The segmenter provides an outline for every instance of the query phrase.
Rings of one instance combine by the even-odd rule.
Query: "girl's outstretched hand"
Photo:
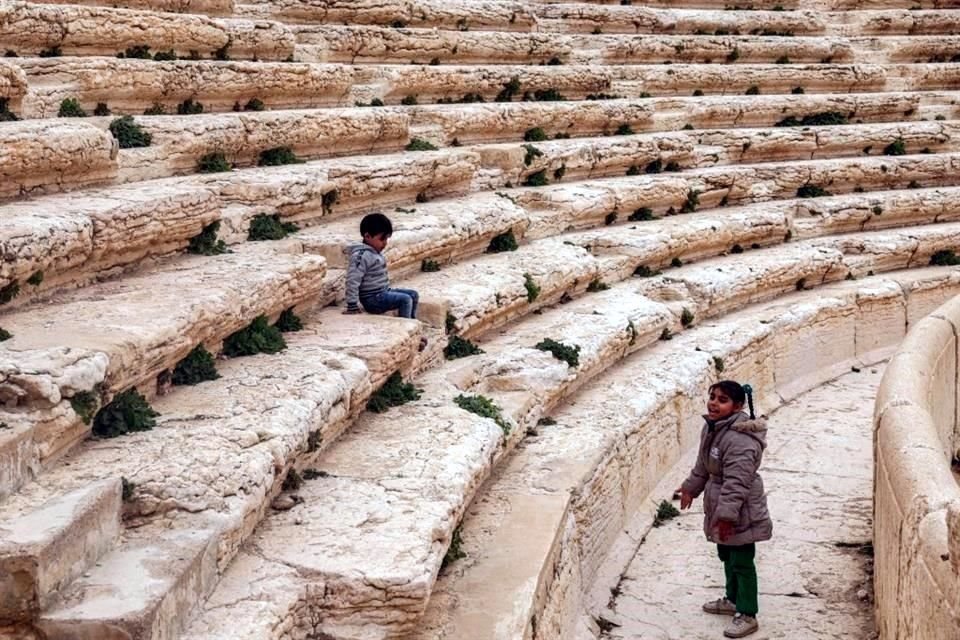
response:
[[[690,508],[693,502],[693,496],[685,491],[682,487],[678,491],[680,494],[680,506],[681,510],[685,510]]]
[[[734,523],[726,520],[718,520],[718,537],[721,542],[724,542],[734,535]]]

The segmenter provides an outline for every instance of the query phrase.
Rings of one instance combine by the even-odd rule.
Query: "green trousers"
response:
[[[746,545],[732,546],[717,544],[718,554],[724,565],[726,584],[726,596],[729,601],[735,603],[737,612],[744,615],[755,616],[758,612],[758,582],[756,569],[754,561],[755,555],[755,543]]]

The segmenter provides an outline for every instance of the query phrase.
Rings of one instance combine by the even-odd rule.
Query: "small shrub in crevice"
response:
[[[687,197],[681,209],[681,212],[688,213],[695,212],[699,205],[699,191],[692,189],[688,191]]]
[[[679,164],[675,161],[669,161],[664,167],[664,172],[678,172],[682,170]]]
[[[421,397],[421,391],[411,384],[404,382],[399,372],[394,372],[380,388],[372,395],[367,404],[367,410],[376,413],[383,413],[392,408],[417,400]]]
[[[223,254],[229,252],[223,240],[218,239],[217,235],[220,227],[220,222],[216,221],[204,227],[201,233],[191,238],[187,247],[187,251],[192,254],[210,256]]]
[[[3,342],[8,340],[12,338],[13,336],[10,332],[0,327],[0,342]]]
[[[152,59],[152,56],[147,45],[136,45],[127,48],[124,52],[117,54],[117,58],[138,59]]]
[[[136,488],[136,484],[125,477],[121,477],[121,496],[123,502],[129,502],[133,499]]]
[[[261,112],[265,110],[265,105],[262,100],[257,98],[253,98],[246,103],[242,108],[243,111],[254,112]]]
[[[301,318],[296,315],[292,307],[282,311],[274,325],[281,333],[297,332],[303,329],[303,323]]]
[[[796,282],[795,289],[798,291],[803,291],[807,289],[806,279],[805,278],[801,278]]]
[[[518,248],[518,244],[512,230],[506,232],[493,237],[490,242],[486,251],[488,253],[497,253],[511,251],[516,251]]]
[[[526,144],[522,146],[526,151],[524,159],[524,163],[526,166],[530,166],[536,158],[544,156],[543,152],[533,145],[531,144]]]
[[[172,374],[172,384],[177,385],[195,385],[201,382],[219,379],[220,376],[216,369],[215,358],[202,344],[194,348],[184,359],[177,363]]]
[[[436,151],[438,148],[433,144],[428,141],[415,137],[410,142],[405,148],[405,150],[410,152],[431,151]]]
[[[36,271],[26,280],[27,284],[36,287],[43,283],[44,275],[43,271]]]
[[[714,356],[713,359],[715,370],[718,374],[723,373],[725,369],[725,363],[722,357]]]
[[[774,126],[779,127],[818,126],[832,126],[849,124],[849,120],[846,114],[836,111],[826,111],[807,115],[800,118],[793,116],[789,116],[777,122]]]
[[[456,327],[457,318],[449,311],[447,311],[445,317],[445,331],[448,335],[453,333]],[[498,295],[498,305],[499,303],[499,293]]]
[[[149,107],[144,111],[144,115],[149,116],[166,115],[166,110],[165,106],[159,103],[155,103],[150,107]]]
[[[485,352],[474,343],[467,339],[455,335],[448,338],[448,344],[444,349],[444,355],[447,360],[452,360],[481,354]]]
[[[610,289],[610,286],[601,280],[599,279],[594,279],[588,284],[587,291],[592,293],[605,291]]]
[[[162,62],[165,61],[174,61],[178,60],[178,56],[173,49],[163,52],[156,52],[153,57],[154,61]]]
[[[575,368],[579,366],[579,356],[581,349],[579,346],[570,346],[549,338],[545,338],[535,345],[535,349],[551,353],[554,358],[567,363],[570,367]]]
[[[8,303],[14,299],[20,292],[20,285],[18,281],[15,280],[10,282],[6,285],[0,288],[0,305]]]
[[[538,420],[537,425],[540,426],[553,426],[559,423],[553,418],[548,416],[542,418]]]
[[[546,174],[546,170],[540,170],[529,175],[524,182],[524,186],[537,187],[547,186],[549,182]]]
[[[660,272],[652,269],[645,265],[640,265],[635,268],[633,275],[637,277],[644,277],[642,278],[654,277],[661,274]]]
[[[784,55],[782,55],[776,59],[775,64],[790,64],[791,62],[788,56]]]
[[[566,171],[566,165],[562,164],[559,168],[555,169],[553,173],[554,179],[558,181],[562,180],[565,175]]]
[[[41,50],[38,54],[40,58],[58,57],[62,57],[62,51],[59,46],[56,46]]]
[[[670,266],[674,268],[678,268],[682,267],[684,263],[683,262],[679,257],[674,257],[671,261]]]
[[[540,127],[535,127],[528,130],[524,133],[524,140],[528,142],[535,142],[544,141],[548,140],[548,137],[544,130]]]
[[[518,94],[521,88],[521,84],[518,77],[512,77],[504,86],[503,90],[499,92],[495,99],[498,102],[508,102],[512,101],[513,97]]]
[[[436,260],[428,259],[424,259],[421,263],[421,271],[426,273],[435,272],[439,272],[441,269],[440,264]]]
[[[641,221],[650,221],[658,218],[654,215],[652,209],[647,207],[640,207],[633,212],[628,218],[628,221],[634,222]]]
[[[123,149],[149,147],[152,142],[152,135],[148,132],[144,131],[140,125],[134,121],[132,116],[128,115],[116,119],[111,122],[109,126],[109,131],[118,142],[119,148]]]
[[[217,49],[213,52],[213,56],[215,60],[223,61],[230,60],[229,50],[232,43],[231,40],[228,39],[227,43],[223,46]]]
[[[236,357],[254,355],[261,353],[274,354],[286,349],[287,345],[279,329],[269,324],[266,316],[260,315],[252,321],[250,325],[230,335],[224,340],[223,349],[223,355],[230,357]]]
[[[69,400],[71,406],[73,410],[84,424],[90,425],[96,414],[100,404],[100,400],[98,395],[92,391],[81,391],[74,394]]]
[[[798,95],[805,94],[805,89],[801,86],[796,86],[798,87],[794,87],[791,91],[791,94]]]
[[[58,112],[58,117],[66,118],[67,117],[87,117],[88,115],[86,111],[81,107],[79,101],[75,98],[66,98],[60,104]]]
[[[401,105],[408,106],[413,106],[418,104],[418,99],[416,95],[410,95],[404,97],[401,101]]]
[[[322,207],[324,214],[329,215],[332,211],[333,206],[339,201],[339,192],[336,188],[322,195]]]
[[[467,555],[462,549],[461,527],[459,524],[452,534],[450,545],[447,550],[442,561],[440,571],[442,571],[448,566],[455,561],[463,558]]]
[[[653,525],[655,527],[660,527],[663,523],[680,515],[680,513],[670,502],[663,500],[658,506],[657,511]]]
[[[907,154],[905,142],[902,138],[898,138],[884,148],[884,155],[891,156],[900,156]]]
[[[872,210],[873,215],[878,216],[882,214],[883,212],[883,208],[878,205],[876,205],[872,208],[871,212]]]
[[[672,331],[668,327],[664,327],[659,337],[659,341],[667,341],[672,340],[674,336]]]
[[[297,491],[303,486],[303,478],[295,468],[291,468],[285,477],[281,486],[282,491]]]
[[[700,89],[696,89],[692,94],[693,97],[700,97],[704,96],[704,92]]]
[[[731,249],[730,253],[733,254],[741,254],[745,251],[744,250],[743,246],[739,244],[735,244]]]
[[[231,171],[233,166],[226,160],[224,153],[220,152],[215,152],[204,155],[199,159],[197,169],[198,173],[211,173]]]
[[[939,250],[932,255],[930,261],[930,265],[937,266],[955,266],[960,265],[960,257],[957,256],[953,250]]]
[[[627,170],[625,176],[633,176],[640,175],[641,171],[640,167],[637,165],[631,165]]]
[[[204,107],[202,103],[194,101],[192,98],[188,98],[177,106],[177,115],[193,115],[202,114],[204,111]]]
[[[93,116],[108,116],[112,113],[107,104],[99,101],[96,105],[93,111]]]
[[[745,91],[745,95],[759,95],[760,93],[759,87],[756,85],[752,85]]]
[[[248,235],[248,240],[253,241],[257,241],[280,240],[299,230],[297,224],[281,221],[279,214],[270,215],[262,213],[257,215],[251,220]]]
[[[528,302],[532,303],[538,298],[541,292],[541,288],[536,283],[529,273],[524,273],[524,285],[526,290]]]
[[[635,133],[631,126],[625,123],[619,126],[614,134],[620,136],[629,135],[634,135]]]
[[[740,49],[736,47],[728,53],[726,57],[726,62],[731,63],[736,62],[740,57]]]
[[[482,417],[492,419],[501,429],[505,436],[509,434],[511,429],[510,425],[502,415],[502,409],[487,397],[482,395],[476,395],[468,396],[461,394],[454,399],[455,404],[462,409],[469,412]]]
[[[258,166],[279,166],[304,163],[304,160],[297,157],[290,147],[284,146],[267,149],[260,152],[258,160]]]
[[[908,183],[907,188],[910,189],[917,189],[921,186],[918,181],[914,180],[912,180]]]
[[[9,110],[9,99],[5,98],[0,98],[0,122],[11,122],[21,120],[18,116]]]
[[[695,317],[694,315],[688,308],[684,307],[681,314],[681,325],[685,328],[689,327],[694,323]]]
[[[304,481],[309,481],[321,478],[329,477],[330,474],[328,472],[311,468],[306,468],[301,475]]]
[[[524,95],[524,100],[527,101],[533,100],[534,101],[544,101],[548,102],[559,101],[565,101],[566,97],[559,93],[558,89],[552,88],[542,90],[536,90],[532,95],[528,93]]]
[[[134,432],[150,430],[156,425],[155,418],[159,415],[136,389],[129,389],[114,397],[112,401],[97,412],[93,420],[92,430],[95,435],[106,438],[111,438]]]
[[[618,212],[611,212],[605,216],[604,221],[605,226],[609,226],[613,224],[617,221],[618,217]]]
[[[824,197],[832,195],[830,192],[817,185],[810,184],[806,184],[798,188],[796,196],[800,198],[809,198]]]

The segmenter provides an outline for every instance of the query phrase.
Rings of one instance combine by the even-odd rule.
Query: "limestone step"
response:
[[[112,547],[120,532],[121,482],[116,478],[105,480],[96,477],[83,486],[51,498],[34,511],[14,519],[3,519],[0,529],[4,534],[0,545],[0,564],[3,568],[3,578],[0,582],[0,622],[5,624],[28,621],[49,604],[50,597],[94,563],[102,554]]]
[[[293,55],[295,40],[291,30],[276,22],[210,18],[205,16],[73,4],[42,4],[12,0],[0,7],[0,37],[6,50],[22,56],[53,50],[70,55],[101,55],[112,56],[134,47],[149,47],[154,53],[172,51],[180,57],[198,56],[213,58],[220,52],[235,57],[269,60],[284,60]]]
[[[786,11],[808,10],[833,11],[878,10],[896,8],[933,9],[954,8],[954,0],[941,3],[930,0],[914,3],[910,0],[788,0],[784,3],[777,0],[750,1],[737,10],[763,10]],[[660,6],[689,9],[719,9],[730,10],[733,6],[723,0],[684,0],[678,3],[671,0],[647,0],[641,6]],[[579,4],[620,5],[620,0],[580,0]],[[570,4],[569,0],[528,0],[528,2],[546,4]]]
[[[242,553],[185,637],[193,640],[219,638],[273,638],[271,629],[326,634],[336,638],[391,637],[411,631],[425,605],[453,529],[476,490],[489,475],[491,469],[557,401],[627,353],[653,342],[664,328],[679,328],[679,303],[696,309],[698,321],[749,302],[758,302],[792,289],[801,277],[813,283],[844,277],[844,255],[839,251],[797,243],[784,250],[754,252],[766,260],[728,262],[731,281],[713,289],[676,289],[668,296],[654,283],[669,287],[672,275],[624,284],[515,324],[509,332],[481,344],[486,354],[444,366],[419,380],[425,390],[421,400],[389,414],[364,416],[350,432],[316,462],[322,477],[307,483],[300,493],[305,502],[292,510],[267,519],[254,535],[250,553]],[[459,393],[489,395],[504,411],[504,427],[455,409],[452,398]],[[529,347],[544,337],[559,337],[582,348],[577,369]],[[398,429],[398,421],[419,424],[426,428]],[[250,584],[251,571],[266,579],[259,585]],[[654,292],[665,300],[657,304],[646,293]],[[344,517],[344,505],[350,505],[350,517]]]
[[[165,12],[202,14],[214,16],[225,16],[234,12],[234,0],[41,0],[45,4],[68,4],[75,5],[120,7],[132,9],[141,9]]]
[[[156,376],[171,368],[200,343],[218,353],[221,340],[261,315],[275,316],[284,310],[310,300],[331,300],[340,284],[339,278],[326,279],[323,258],[298,253],[299,246],[279,250],[268,244],[238,248],[234,253],[213,257],[187,257],[118,281],[106,282],[61,296],[43,305],[2,315],[3,328],[13,335],[0,346],[4,375],[2,421],[11,427],[0,432],[0,454],[11,473],[5,475],[0,495],[7,495],[86,436],[90,429],[71,406],[71,398],[82,392],[91,392],[99,405],[120,392],[137,385],[151,397],[157,390]]]
[[[73,638],[105,628],[129,628],[133,638],[175,638],[174,630],[186,620],[189,611],[215,583],[218,570],[226,567],[242,543],[265,514],[291,469],[302,468],[333,442],[363,408],[371,392],[399,367],[407,374],[413,373],[421,331],[418,324],[386,317],[347,318],[335,309],[308,318],[302,331],[286,335],[288,348],[279,354],[229,359],[219,364],[220,379],[189,387],[179,387],[153,404],[161,414],[154,429],[115,440],[90,440],[0,506],[0,520],[17,520],[47,498],[73,491],[102,476],[125,479],[124,518],[127,529],[121,544],[102,559],[100,565],[67,587],[42,612],[37,624],[51,638]],[[149,562],[158,581],[144,595],[124,587],[130,562],[143,562],[143,544],[152,549]],[[172,535],[188,535],[198,548],[185,565],[176,561],[182,550],[152,543]],[[86,534],[91,524],[74,518],[73,532]]]
[[[524,2],[505,0],[482,0],[478,2],[452,2],[440,0],[422,0],[415,2],[408,0],[329,0],[316,4],[300,0],[255,0],[251,2],[238,3],[235,10],[238,15],[252,17],[278,19],[288,23],[319,23],[372,24],[481,30],[486,31],[535,31],[537,21],[531,6]]]
[[[215,61],[211,60],[163,62],[85,57],[8,59],[26,73],[29,89],[24,97],[15,96],[10,109],[24,117],[50,117],[57,113],[63,100],[74,97],[90,112],[101,102],[118,113],[141,113],[159,104],[168,111],[189,98],[202,103],[209,110],[225,112],[256,98],[270,108],[343,106],[380,100],[388,104],[416,101],[426,103],[480,96],[492,102],[507,89],[518,100],[527,95],[531,99],[556,95],[573,101],[602,94],[630,97],[689,95],[697,91],[716,95],[743,94],[756,85],[761,93],[788,94],[800,86],[807,93],[852,93],[954,90],[960,74],[955,64],[779,64],[571,65],[549,66],[499,65],[494,66],[364,65]]]
[[[439,577],[423,620],[405,640],[446,640],[455,638],[564,637],[582,624],[582,617],[605,604],[622,568],[622,555],[631,553],[649,529],[659,496],[651,494],[696,438],[703,386],[721,377],[748,380],[758,389],[758,411],[765,413],[810,387],[854,365],[870,364],[887,355],[904,335],[909,307],[919,314],[930,310],[930,296],[912,295],[919,288],[936,292],[935,298],[946,299],[958,292],[960,272],[940,268],[834,284],[742,310],[690,330],[627,358],[596,378],[551,415],[552,424],[538,427],[479,493],[461,522],[461,536],[468,561],[451,564]],[[799,345],[819,344],[815,358]]]
[[[347,25],[293,25],[298,44],[295,59],[311,62],[335,62],[361,64],[398,62],[406,59],[415,64],[588,64],[711,63],[772,63],[783,57],[795,62],[811,63],[834,62],[920,62],[942,58],[949,61],[958,45],[956,36],[891,36],[884,38],[853,38],[837,36],[794,37],[710,35],[633,35],[629,34],[585,35],[555,33],[471,32]]]
[[[11,202],[0,205],[0,239],[6,258],[0,269],[0,287],[7,287],[16,282],[21,294],[3,306],[4,311],[24,304],[58,289],[87,284],[98,278],[141,265],[145,262],[185,248],[189,239],[199,234],[203,227],[219,219],[221,215],[219,202],[213,190],[169,181],[156,181]],[[37,273],[42,274],[42,281],[33,285],[30,279]]]
[[[0,187],[0,198],[21,197],[39,193],[60,191],[65,188],[76,188],[109,181],[116,177],[118,145],[109,133],[87,123],[72,121],[24,121],[3,124],[0,128],[0,174],[4,178]]]

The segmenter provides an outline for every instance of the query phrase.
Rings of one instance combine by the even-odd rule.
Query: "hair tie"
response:
[[[748,384],[744,384],[742,387],[747,397],[748,404],[750,413],[750,418],[755,420],[755,413],[753,397],[753,390],[752,386]]]

